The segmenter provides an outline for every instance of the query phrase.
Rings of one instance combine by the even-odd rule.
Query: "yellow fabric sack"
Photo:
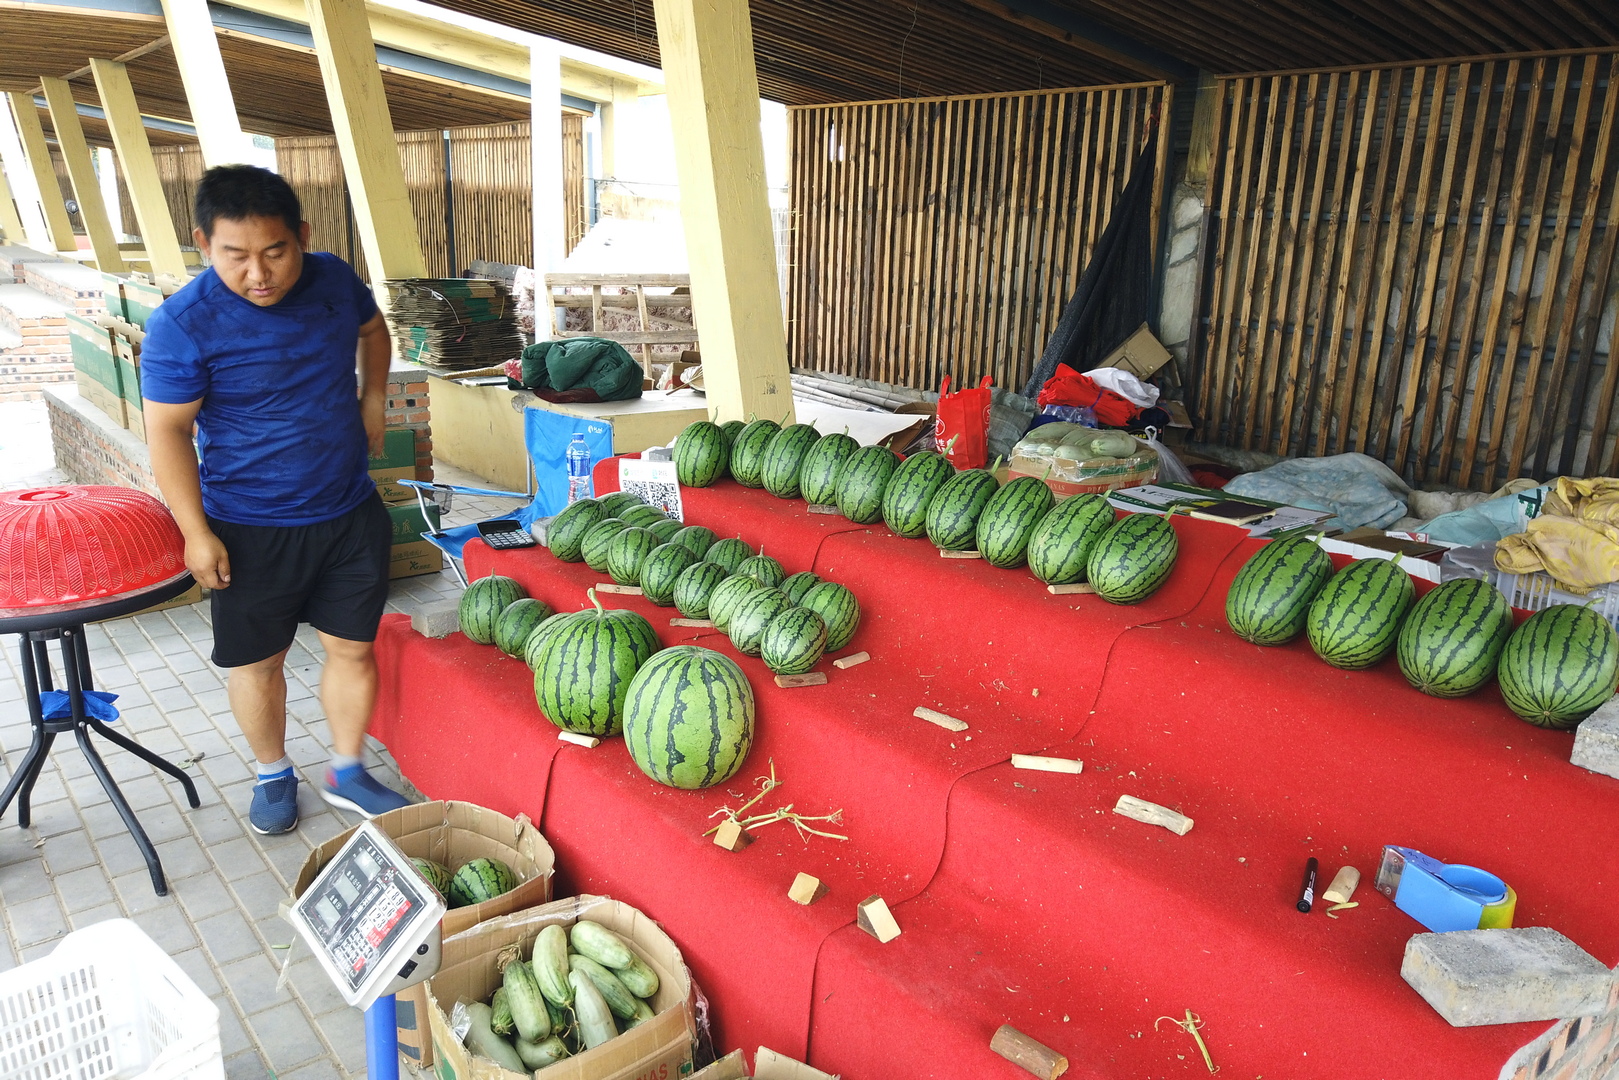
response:
[[[1529,523],[1527,532],[1504,537],[1496,546],[1495,565],[1500,570],[1521,574],[1544,570],[1568,592],[1584,595],[1597,586],[1619,580],[1619,525],[1544,514]]]
[[[1602,477],[1583,479],[1560,477],[1543,505],[1542,514],[1619,526],[1619,478]]]

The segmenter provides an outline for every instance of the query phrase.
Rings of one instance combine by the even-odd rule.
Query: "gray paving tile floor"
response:
[[[84,758],[70,740],[59,740],[33,791],[31,827],[19,829],[14,806],[0,820],[0,970],[46,955],[68,931],[110,918],[132,918],[217,1002],[228,1078],[365,1076],[362,1016],[344,1004],[277,910],[310,850],[358,820],[326,806],[314,789],[331,751],[318,693],[322,650],[312,629],[302,628],[288,658],[288,750],[302,776],[298,831],[278,838],[257,835],[246,824],[253,758],[229,711],[224,686],[226,672],[212,665],[208,602],[93,625],[86,629],[95,687],[118,693],[119,730],[188,769],[201,797],[201,808],[190,810],[180,786],[115,746],[98,747],[158,850],[171,885],[168,897],[156,897],[140,853]],[[0,403],[0,491],[64,481],[54,469],[43,403]],[[30,733],[14,635],[0,638],[0,760],[7,778],[29,746]],[[446,572],[393,582],[388,610],[407,614],[458,595],[458,583]],[[458,497],[446,519],[451,524],[481,520],[513,509],[515,501]],[[370,739],[369,762],[378,779],[415,794],[384,747]],[[442,465],[437,472],[443,482],[488,486],[477,478]],[[291,960],[286,987],[278,987],[278,973]]]

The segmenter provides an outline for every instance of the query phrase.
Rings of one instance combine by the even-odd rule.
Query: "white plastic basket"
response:
[[[10,1080],[223,1080],[218,1008],[134,922],[116,918],[68,934],[50,954],[0,975],[0,1076]]]
[[[1529,611],[1539,611],[1554,605],[1565,604],[1589,607],[1619,629],[1619,587],[1612,585],[1603,586],[1585,596],[1569,593],[1557,587],[1556,580],[1541,570],[1522,575],[1493,569],[1491,581],[1513,607]]]

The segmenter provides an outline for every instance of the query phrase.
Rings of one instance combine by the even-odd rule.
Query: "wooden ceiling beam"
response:
[[[963,0],[970,6],[1127,70],[1153,78],[1177,82],[1195,78],[1196,70],[1194,66],[1046,0]]]
[[[169,46],[169,38],[166,34],[144,45],[128,51],[113,58],[111,62],[124,64]],[[70,82],[92,75],[92,67],[87,65],[60,77],[64,80]]]

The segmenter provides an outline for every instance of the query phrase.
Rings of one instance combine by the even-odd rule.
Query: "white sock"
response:
[[[284,754],[281,758],[272,763],[256,762],[256,772],[259,779],[275,776],[293,769],[293,764],[289,757]]]

